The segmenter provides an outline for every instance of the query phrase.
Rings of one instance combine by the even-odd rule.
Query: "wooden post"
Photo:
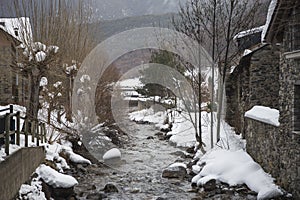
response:
[[[42,144],[43,142],[43,131],[44,133],[43,128],[43,123],[40,123],[40,139]]]
[[[25,138],[25,147],[28,147],[28,132],[29,124],[27,116],[25,119],[25,126],[24,130]]]
[[[10,114],[8,113],[6,113],[5,120],[5,152],[8,156],[9,155],[9,151],[10,137]]]
[[[37,123],[36,126],[36,137],[37,141],[36,139],[36,145],[39,146],[39,138],[40,140],[39,133],[40,123]]]
[[[13,105],[10,105],[9,107],[10,113],[13,113]]]
[[[17,125],[16,129],[17,127],[16,134],[17,136],[16,141],[17,145],[20,145],[20,133],[21,129],[20,122],[20,111],[18,111],[16,117],[17,115]]]
[[[45,123],[43,123],[43,127],[44,133],[43,132],[44,136],[43,134],[44,140],[44,142],[47,143],[47,139],[46,135],[47,137],[47,132]]]
[[[35,134],[35,121],[31,121],[31,131],[32,141],[34,144]]]

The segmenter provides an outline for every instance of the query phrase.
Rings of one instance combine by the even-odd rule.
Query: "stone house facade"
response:
[[[21,50],[17,47],[22,43],[19,37],[19,31],[18,26],[12,24],[10,19],[4,19],[0,18],[0,78],[0,105],[5,105],[14,103],[17,104],[24,105],[27,100],[26,91],[28,87],[26,77],[22,75],[22,73],[17,66],[18,58]],[[13,18],[13,21],[16,21],[18,19]]]
[[[300,199],[300,192],[299,188],[300,182],[300,1],[290,1],[278,0],[273,2],[269,5],[274,7],[273,12],[268,14],[265,34],[262,34],[264,44],[241,59],[239,64],[229,76],[226,83],[227,107],[226,119],[228,123],[236,128],[237,132],[241,133],[247,142],[247,152],[269,173],[276,179],[276,183],[292,194],[294,199]],[[244,117],[246,111],[250,110],[255,105],[259,105],[274,108],[279,110],[279,126],[275,126],[256,120]]]

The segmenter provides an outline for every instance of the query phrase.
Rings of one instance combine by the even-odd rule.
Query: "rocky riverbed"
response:
[[[96,164],[87,166],[77,165],[69,173],[75,177],[79,183],[74,189],[77,199],[152,199],[156,200],[163,199],[231,199],[237,200],[241,199],[256,199],[256,194],[250,191],[245,185],[241,185],[234,187],[230,187],[226,184],[214,181],[209,182],[201,188],[193,187],[190,181],[194,174],[190,169],[193,156],[190,149],[180,149],[171,145],[163,133],[156,130],[153,125],[147,124],[139,124],[127,121],[130,131],[128,136],[123,138],[125,141],[121,148],[122,158],[120,161],[114,162],[108,165],[101,161]],[[178,166],[171,170],[166,170],[172,163],[184,163],[189,167],[186,169]]]

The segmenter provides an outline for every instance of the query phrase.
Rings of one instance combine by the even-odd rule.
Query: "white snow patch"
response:
[[[275,197],[283,194],[281,190],[278,186],[273,183],[274,179],[268,174],[264,172],[260,165],[253,161],[253,160],[246,152],[242,150],[234,151],[224,150],[220,150],[214,149],[203,156],[198,163],[198,165],[205,163],[205,165],[201,171],[198,175],[194,177],[192,181],[198,185],[202,185],[212,179],[216,179],[229,184],[230,186],[234,186],[240,184],[245,184],[253,191],[258,192],[257,199],[263,199]]]
[[[117,85],[122,88],[130,88],[143,87],[144,84],[141,82],[139,77],[136,78],[128,79],[121,80],[117,82]]]
[[[71,147],[63,146],[64,151],[66,152],[69,157],[70,161],[74,163],[85,164],[90,164],[88,165],[92,164],[91,161],[85,158],[78,154],[74,153]]]
[[[121,158],[121,154],[120,150],[116,148],[112,148],[103,155],[103,160],[108,160],[117,158]]]
[[[58,81],[52,85],[56,88],[57,88],[62,85],[62,82],[60,81]]]
[[[40,181],[36,178],[34,178],[30,184],[22,184],[20,189],[19,192],[19,199],[23,199],[38,200],[46,200],[45,194],[42,190],[42,182]]]
[[[74,177],[60,173],[50,167],[43,164],[37,168],[36,173],[48,184],[55,188],[70,188],[78,184],[77,180]]]
[[[46,45],[40,42],[35,42],[34,45],[34,49],[35,47],[36,51],[46,51]]]
[[[279,110],[270,108],[269,107],[261,106],[254,106],[254,107],[245,113],[245,117],[246,117],[259,121],[279,127],[278,126],[280,125],[279,120]]]
[[[48,85],[48,81],[46,77],[42,77],[40,81],[40,86],[44,86]]]
[[[46,54],[44,51],[40,51],[36,53],[35,58],[37,62],[41,62],[45,60],[47,55]]]
[[[140,111],[136,111],[129,114],[129,116],[130,120],[140,122],[147,122],[157,124],[162,124],[165,120],[167,116],[165,112],[161,111],[157,112],[154,112],[154,110],[151,106],[151,108],[142,110]]]
[[[252,50],[246,49],[245,48],[243,55],[244,56],[248,55],[248,54],[252,53]]]
[[[240,32],[236,35],[235,35],[233,39],[236,39],[244,37],[248,35],[249,35],[263,31],[264,27],[265,26],[258,26],[260,27],[256,27],[245,31]]]
[[[56,54],[58,52],[59,48],[58,46],[53,45],[49,45],[47,51],[50,52],[52,51]]]
[[[181,163],[178,162],[174,163],[167,167],[169,168],[180,167],[187,168],[187,165],[185,163]]]
[[[83,83],[87,81],[89,82],[90,80],[90,76],[85,74],[86,75],[82,75],[81,79],[80,77],[80,82]]]
[[[275,10],[277,4],[277,0],[272,0],[270,3],[268,10],[267,19],[266,17],[266,22],[262,31],[261,41],[264,42],[265,40],[266,35],[269,27],[270,25],[271,20],[273,16],[273,14]]]
[[[13,144],[10,144],[9,147],[9,154],[11,154],[15,152],[20,149],[21,149],[21,147]],[[7,155],[5,152],[5,150],[4,145],[0,150],[0,162],[4,160],[5,160],[5,159]]]

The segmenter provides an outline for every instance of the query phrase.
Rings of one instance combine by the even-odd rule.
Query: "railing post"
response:
[[[40,123],[37,123],[36,126],[36,136],[37,142],[36,140],[36,145],[39,146],[39,139],[40,139],[39,135]]]
[[[44,142],[47,143],[47,139],[46,135],[47,137],[47,132],[45,123],[43,123],[43,127],[44,133],[43,132],[44,136],[43,134],[44,140]]]
[[[8,156],[9,155],[9,151],[10,137],[10,114],[8,113],[6,113],[5,120],[5,152]]]
[[[25,135],[25,147],[28,147],[28,134],[29,124],[27,116],[26,116],[25,120],[24,124],[25,123],[24,133]]]
[[[9,107],[10,113],[13,113],[13,105],[10,105]]]
[[[20,122],[20,111],[18,111],[16,117],[17,115],[17,131],[16,129],[17,139],[16,137],[17,142],[16,140],[17,145],[20,145],[20,133],[21,129]]]
[[[42,144],[43,142],[43,123],[40,123],[40,138]]]
[[[31,139],[32,143],[34,143],[35,135],[35,121],[31,121],[31,131],[32,141]]]

